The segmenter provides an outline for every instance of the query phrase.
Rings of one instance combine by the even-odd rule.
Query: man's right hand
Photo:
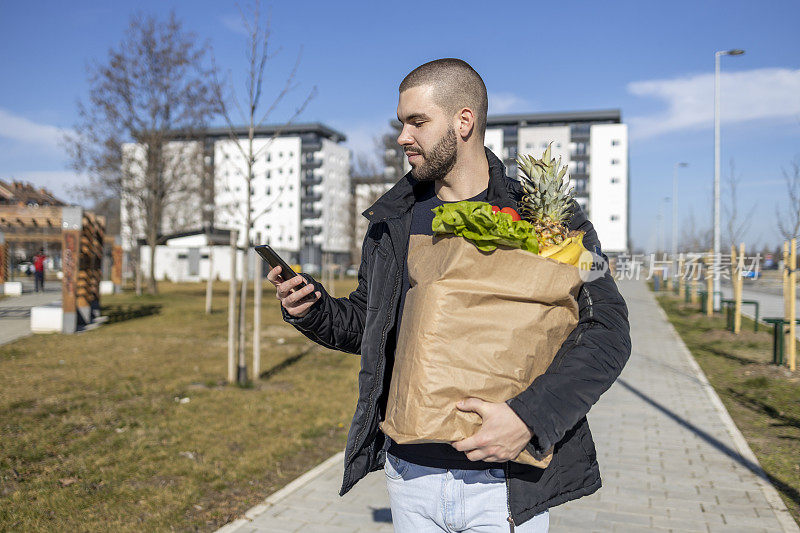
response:
[[[276,266],[268,273],[267,278],[276,288],[276,297],[280,300],[281,304],[291,316],[299,318],[305,316],[310,308],[321,296],[321,291],[314,292],[314,284],[308,284],[300,290],[293,290],[298,286],[306,282],[302,276],[298,275],[288,280],[284,281],[280,274],[282,270],[280,266]]]

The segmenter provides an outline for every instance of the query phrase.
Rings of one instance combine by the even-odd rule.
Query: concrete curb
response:
[[[240,527],[250,522],[273,506],[312,481],[333,466],[343,462],[344,456],[344,452],[339,452],[305,473],[268,497],[261,503],[251,508],[243,514],[244,517],[229,523],[216,531],[216,533],[232,533]]]
[[[756,468],[754,472],[764,495],[785,533],[800,533],[800,529],[788,510],[776,489],[769,481],[767,475],[763,470],[743,435],[731,417],[721,400],[697,362],[670,321],[660,304],[656,301],[657,308],[695,373],[702,387],[708,395],[712,405],[716,408],[727,430],[730,435],[739,454],[744,458],[754,464]]]

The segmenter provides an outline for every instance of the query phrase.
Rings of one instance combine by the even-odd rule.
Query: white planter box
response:
[[[3,290],[5,295],[12,296],[20,296],[22,293],[22,282],[4,282]]]
[[[54,332],[61,333],[63,326],[63,312],[62,308],[59,304],[58,306],[36,306],[31,308],[31,331],[34,333],[50,333]]]
[[[99,286],[100,294],[103,295],[114,294],[115,290],[113,281],[107,280],[105,281],[100,281],[100,288]]]

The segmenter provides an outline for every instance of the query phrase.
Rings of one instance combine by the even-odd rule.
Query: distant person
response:
[[[44,262],[47,257],[44,253],[42,248],[34,258],[34,266],[35,288],[35,292],[39,292],[40,286],[43,293],[44,291]]]

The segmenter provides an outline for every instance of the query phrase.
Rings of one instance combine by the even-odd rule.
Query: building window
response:
[[[612,159],[611,162],[612,165],[618,165],[620,162],[620,160],[618,159]]]
[[[271,160],[271,154],[269,153],[267,153],[266,160],[268,162],[272,161]]]
[[[611,145],[613,146],[617,146],[620,145],[620,140],[616,139],[615,139],[611,141]]]
[[[619,183],[620,179],[616,177],[612,177],[610,180],[610,181],[612,184]]]
[[[283,152],[279,152],[278,156],[279,158],[283,158]]]
[[[619,220],[619,216],[617,215],[611,215],[610,218],[611,221],[615,221]]]

